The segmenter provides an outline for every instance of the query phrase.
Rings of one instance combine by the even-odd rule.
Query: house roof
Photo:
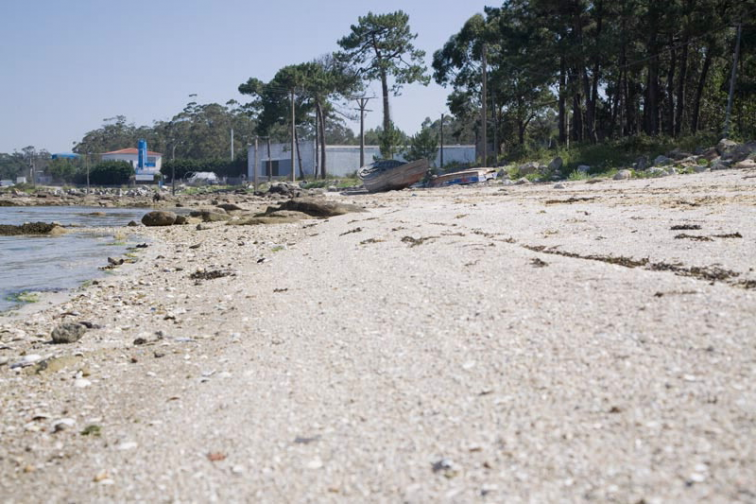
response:
[[[122,149],[114,151],[103,153],[103,155],[123,154],[128,155],[138,155],[138,148],[125,148],[127,149]],[[162,154],[157,152],[148,151],[148,155],[157,156],[162,156]]]

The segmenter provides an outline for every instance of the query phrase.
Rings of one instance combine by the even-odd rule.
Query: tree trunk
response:
[[[706,53],[694,101],[694,107],[691,122],[691,133],[697,133],[699,128],[699,123],[700,107],[702,95],[705,88],[707,77],[712,61],[712,47],[706,47]]]
[[[304,174],[301,154],[297,130],[294,127],[295,139],[296,153],[297,155],[300,174],[300,178],[303,180],[306,180],[305,174]],[[291,168],[294,170],[294,167]]]
[[[559,110],[558,115],[559,141],[560,145],[565,144],[567,139],[566,120],[566,66],[564,54],[560,59],[559,91],[559,98],[558,103]]]
[[[587,131],[589,139],[592,143],[597,143],[598,139],[596,124],[596,113],[598,97],[598,84],[600,79],[601,65],[601,51],[596,49],[593,68],[592,83],[590,94],[586,96],[587,104],[587,111],[586,115]],[[596,45],[600,44],[600,37],[602,32],[603,22],[603,1],[596,2]]]
[[[678,79],[675,119],[675,127],[674,136],[681,136],[685,106],[685,96],[687,76],[688,57],[689,53],[690,33],[689,25],[690,21],[689,17],[695,6],[695,0],[687,0],[687,7],[686,25],[684,29],[682,51],[680,63],[680,73]]]
[[[676,128],[675,125],[675,85],[674,87],[677,58],[677,53],[674,47],[674,37],[670,33],[669,42],[671,48],[670,55],[670,64],[667,77],[667,97],[668,101],[667,114],[667,126],[666,131],[669,136],[674,136]]]
[[[327,175],[326,154],[326,147],[325,124],[325,115],[322,108],[322,106],[319,102],[317,105],[317,113],[319,117],[319,123],[321,142],[321,150],[320,154],[321,158],[321,175],[322,179],[325,179]]]
[[[651,21],[650,34],[647,45],[647,52],[650,58],[648,65],[648,69],[646,95],[646,100],[644,105],[645,132],[651,136],[656,136],[659,132],[659,125],[658,121],[659,83],[658,76],[659,70],[658,47],[658,25],[657,12],[652,8],[649,13]]]
[[[388,79],[386,72],[383,70],[380,75],[383,99],[383,134],[385,135],[389,134],[391,127],[391,122],[390,113]],[[384,152],[382,147],[381,152],[382,157],[387,159],[391,157],[391,152]]]
[[[482,142],[481,154],[483,166],[487,166],[487,128],[487,78],[487,49],[486,44],[483,44],[481,57],[482,61],[482,87],[481,110]]]

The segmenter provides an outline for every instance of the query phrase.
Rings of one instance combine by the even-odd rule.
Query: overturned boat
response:
[[[408,163],[392,160],[378,161],[371,165],[363,167],[357,172],[365,187],[370,192],[378,192],[403,189],[421,181],[428,171],[429,167],[429,162],[425,158]]]

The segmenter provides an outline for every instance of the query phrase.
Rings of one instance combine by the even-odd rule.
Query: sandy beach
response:
[[[150,246],[135,251],[138,263],[121,267],[65,299],[0,319],[0,494],[2,502],[632,502],[756,502],[756,170],[727,170],[693,175],[639,180],[505,186],[501,184],[356,195],[326,194],[325,199],[362,206],[363,212],[286,224],[232,227],[224,222],[157,228],[128,228]],[[75,343],[50,345],[51,333],[60,323],[85,322],[92,327]],[[271,203],[229,194],[220,199],[253,210]]]

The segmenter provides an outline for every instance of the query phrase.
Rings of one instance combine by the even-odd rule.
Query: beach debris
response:
[[[227,457],[226,455],[220,452],[211,452],[206,455],[206,456],[209,461],[213,462],[217,462],[225,460]]]
[[[142,224],[149,227],[171,226],[175,223],[177,216],[175,213],[167,211],[153,211],[144,215],[141,220]]]
[[[123,265],[125,261],[123,258],[115,259],[111,257],[108,257],[107,260],[110,266],[118,266]]]
[[[459,474],[459,467],[451,460],[447,458],[441,458],[432,464],[432,470],[434,473],[441,474],[448,479],[452,478]]]
[[[56,433],[66,430],[68,430],[74,427],[76,423],[75,419],[71,418],[64,418],[59,420],[58,420],[53,423],[53,432]]]
[[[202,269],[200,269],[191,274],[189,278],[195,280],[209,280],[231,276],[237,276],[234,272],[227,270],[213,270],[209,271]]]
[[[56,344],[64,344],[73,343],[81,339],[81,338],[86,332],[87,328],[84,324],[78,323],[64,323],[57,326],[52,332],[52,342]]]

